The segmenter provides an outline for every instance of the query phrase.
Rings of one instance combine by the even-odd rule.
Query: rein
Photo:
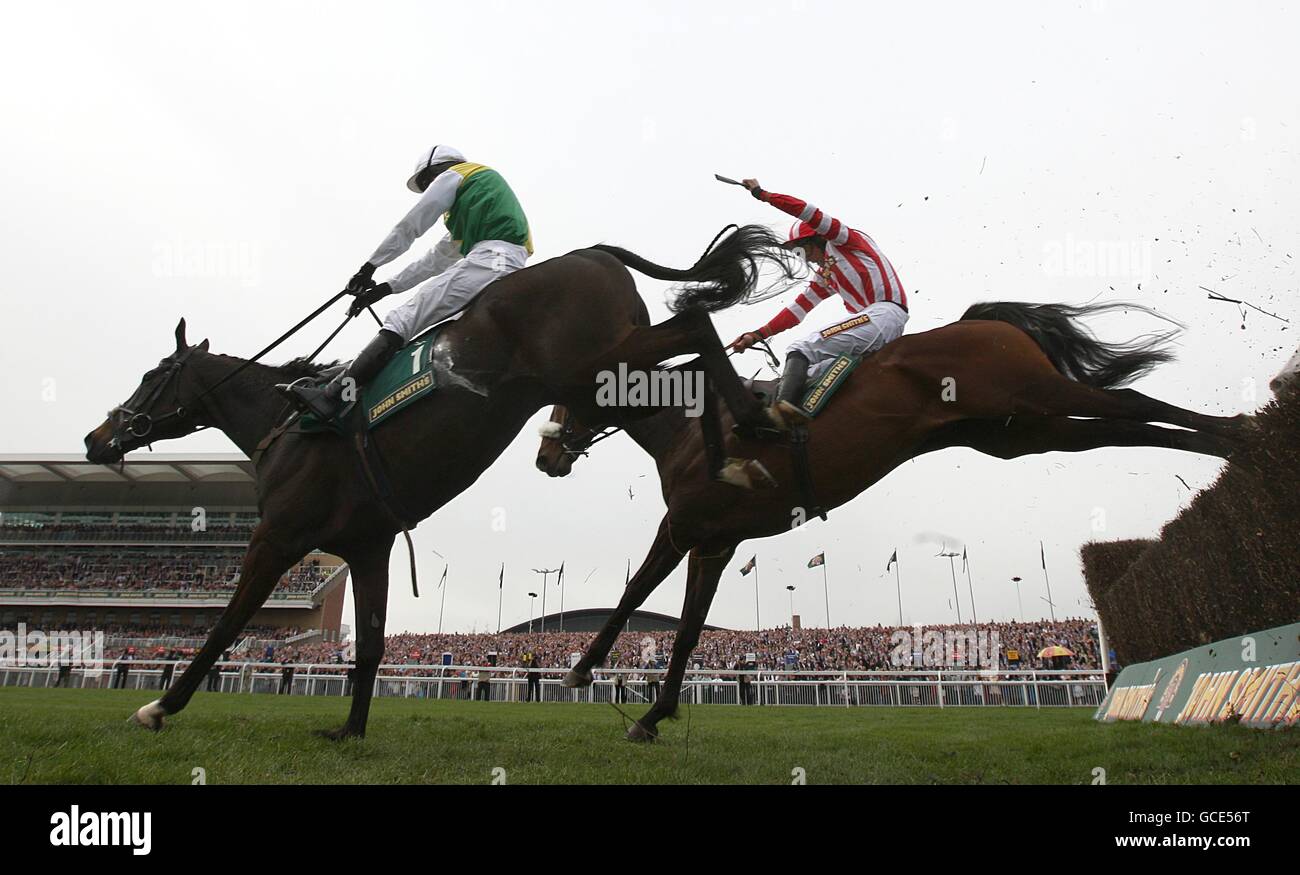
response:
[[[186,419],[190,413],[203,399],[295,334],[348,293],[345,289],[332,297],[249,359],[245,360],[189,402],[178,404],[174,410],[155,418],[147,410],[182,369],[195,347],[189,347],[178,357],[172,358],[168,365],[168,372],[144,401],[139,412],[121,405],[117,410],[124,418],[115,423],[111,445],[122,446],[122,426],[134,438],[146,438],[157,424],[173,418]],[[344,320],[306,359],[311,361],[335,338],[353,317],[350,313]],[[192,425],[186,435],[209,427]],[[378,322],[378,318],[371,309],[367,308]]]

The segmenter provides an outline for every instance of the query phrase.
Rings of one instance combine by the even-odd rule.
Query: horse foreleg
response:
[[[672,544],[667,517],[661,523],[652,546],[635,575],[629,581],[616,609],[575,666],[568,673],[562,683],[567,687],[585,687],[592,683],[592,668],[603,663],[628,618],[678,565],[683,555]]]
[[[657,737],[656,726],[663,718],[676,713],[683,678],[717,588],[720,577],[735,551],[734,543],[716,551],[703,547],[691,551],[685,599],[669,666],[661,695],[650,709],[628,730],[627,739],[637,741],[649,741]]]
[[[161,729],[164,716],[177,713],[186,706],[205,678],[208,672],[264,603],[285,572],[301,559],[301,555],[289,556],[272,544],[264,535],[268,525],[265,520],[253,534],[241,567],[240,582],[232,599],[210,633],[204,645],[177,682],[159,699],[140,708],[133,716],[133,721],[152,730]]]
[[[348,717],[344,725],[336,730],[320,731],[321,735],[334,741],[349,737],[364,737],[374,688],[376,674],[383,657],[385,646],[386,609],[388,592],[388,563],[393,541],[390,537],[387,548],[359,557],[349,557],[349,565],[352,571],[356,634],[356,645],[352,699]]]

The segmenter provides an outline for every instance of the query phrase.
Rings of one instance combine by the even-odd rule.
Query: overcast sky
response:
[[[178,316],[216,351],[248,356],[341,287],[413,201],[403,184],[420,149],[447,142],[505,174],[531,217],[539,261],[599,241],[617,242],[661,263],[687,266],[725,223],[761,221],[786,229],[785,217],[711,175],[757,176],[768,189],[802,196],[876,238],[910,292],[913,333],[953,321],[974,300],[1140,300],[1187,323],[1177,361],[1137,384],[1145,393],[1211,413],[1241,413],[1267,401],[1267,381],[1296,347],[1299,107],[1295,44],[1300,11],[1285,4],[1122,3],[1112,0],[1017,4],[808,2],[562,3],[181,4],[26,4],[9,10],[0,73],[3,312],[0,316],[0,452],[69,452],[169,349]],[[939,546],[969,550],[979,618],[1013,618],[1019,610],[1011,576],[1021,575],[1025,614],[1046,615],[1038,542],[1044,541],[1058,615],[1091,615],[1076,552],[1086,540],[1153,537],[1193,496],[1218,474],[1218,460],[1156,449],[1121,449],[1002,462],[957,449],[908,463],[854,502],[788,535],[740,546],[708,619],[726,627],[754,626],[754,582],[736,570],[757,553],[764,627],[788,621],[787,583],[806,625],[824,623],[822,575],[804,564],[826,550],[833,623],[895,622],[895,581],[884,565],[898,548],[907,622],[953,621],[952,580]],[[567,565],[565,607],[611,606],[648,547],[663,507],[651,461],[625,437],[605,442],[565,480],[550,480],[533,469],[541,411],[489,472],[417,530],[425,597],[412,600],[400,547],[394,554],[389,631],[437,629],[439,552],[450,562],[447,630],[496,629],[498,563],[506,562],[504,625],[527,619],[536,568]],[[766,321],[781,304],[773,300],[715,318],[724,340]],[[677,615],[683,594],[684,564],[644,607]],[[176,452],[233,449],[211,430],[165,447]],[[358,322],[326,354],[350,358],[374,330]],[[283,357],[308,352],[332,328],[333,316],[288,343]],[[1141,333],[1159,324],[1135,317],[1098,326],[1108,338]],[[655,319],[665,317],[664,284],[637,278]],[[1203,286],[1278,314],[1281,320],[1209,300]],[[844,312],[828,301],[810,319],[823,325]],[[752,352],[739,365],[747,375],[763,365]],[[959,584],[963,617],[971,613],[965,578]]]

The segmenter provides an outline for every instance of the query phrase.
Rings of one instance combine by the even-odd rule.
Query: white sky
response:
[[[1148,303],[1188,323],[1177,361],[1137,385],[1154,396],[1216,414],[1252,409],[1267,400],[1266,381],[1296,347],[1297,163],[1300,10],[1285,4],[1116,3],[838,3],[567,3],[207,4],[26,4],[7,13],[7,48],[0,56],[0,191],[5,308],[0,319],[0,452],[69,452],[169,349],[179,315],[217,351],[247,356],[337,290],[412,203],[403,183],[419,150],[441,141],[501,170],[519,194],[534,228],[539,260],[599,241],[617,242],[662,263],[687,266],[725,223],[788,220],[711,175],[756,176],[770,189],[803,196],[875,237],[912,294],[912,333],[952,321],[974,300],[1081,301],[1123,297]],[[723,626],[752,627],[755,589],[735,569],[758,553],[765,627],[787,621],[789,582],[806,625],[824,621],[820,571],[804,569],[809,556],[827,550],[832,621],[870,624],[897,620],[894,583],[884,564],[898,547],[907,622],[950,622],[952,582],[936,541],[969,548],[980,618],[1017,614],[1013,575],[1021,575],[1026,614],[1045,615],[1037,540],[1044,540],[1059,614],[1090,615],[1076,553],[1085,540],[1153,536],[1192,496],[1218,473],[1216,459],[1133,448],[1003,462],[956,450],[909,463],[853,503],[791,534],[741,546],[708,618]],[[441,551],[451,563],[446,629],[496,629],[498,563],[506,561],[505,626],[527,618],[535,568],[567,564],[566,608],[615,604],[628,558],[640,562],[663,508],[650,460],[625,438],[608,441],[566,481],[549,480],[532,468],[542,411],[481,481],[418,528],[424,598],[411,599],[400,548],[394,554],[389,631],[436,629]],[[767,321],[778,301],[719,315],[723,339]],[[644,606],[679,613],[685,565]],[[209,431],[166,447],[177,452],[231,449],[222,436]],[[1289,318],[1287,323],[1210,301],[1201,285]],[[374,329],[353,324],[327,352],[350,358]],[[309,351],[336,322],[331,316],[291,341],[283,357]],[[663,285],[637,278],[656,319],[664,317]],[[1156,325],[1138,320],[1101,326],[1107,337],[1140,333]],[[826,323],[843,312],[831,301],[811,318]],[[505,510],[506,531],[492,530],[494,508]],[[740,366],[748,374],[762,365],[754,352]]]

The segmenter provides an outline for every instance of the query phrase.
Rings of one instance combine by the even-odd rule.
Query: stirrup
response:
[[[325,387],[314,385],[310,378],[303,377],[287,384],[276,384],[275,389],[290,400],[299,411],[312,415],[324,422],[335,419],[342,410],[344,406],[332,403],[325,394]]]

